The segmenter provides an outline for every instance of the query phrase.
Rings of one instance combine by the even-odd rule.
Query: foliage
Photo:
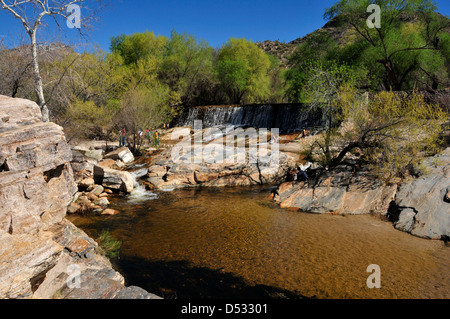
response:
[[[345,115],[344,110],[339,102],[339,96],[342,87],[355,87],[365,75],[356,73],[351,67],[344,65],[339,65],[335,62],[331,63],[323,63],[311,61],[304,66],[305,78],[302,87],[301,95],[309,107],[321,110],[322,115],[325,123],[326,129],[323,141],[317,141],[317,146],[321,149],[324,156],[322,162],[324,166],[328,166],[332,165],[333,159],[333,140],[340,125],[345,119]]]
[[[64,122],[65,122],[65,132],[68,139],[77,138],[94,138],[99,137],[107,139],[111,134],[114,127],[116,115],[118,111],[113,101],[109,104],[98,106],[92,101],[86,101],[76,100],[66,111]]]
[[[123,242],[115,240],[113,236],[111,235],[110,231],[104,230],[102,232],[96,242],[100,245],[99,246],[106,256],[111,259],[118,257],[120,253],[120,249]]]
[[[351,28],[357,35],[352,42],[337,53],[349,63],[366,68],[377,80],[378,86],[384,89],[405,90],[419,87],[436,89],[440,87],[445,87],[448,83],[448,74],[445,70],[449,67],[448,53],[445,49],[448,45],[448,29],[450,25],[449,19],[436,13],[437,8],[432,0],[384,0],[375,2],[380,6],[381,14],[381,28],[368,28],[366,21],[368,17],[366,9],[374,1],[364,0],[340,0],[325,11],[324,18],[329,19],[335,19],[340,28]],[[355,55],[349,54],[353,52],[357,52]]]
[[[169,86],[172,91],[176,91],[181,96],[181,100],[184,105],[190,104],[198,98],[202,89],[203,83],[211,81],[213,74],[213,49],[204,41],[198,41],[192,36],[186,33],[180,34],[173,30],[170,39],[167,43],[164,50],[164,55],[161,67],[158,73],[161,81]]]
[[[153,57],[162,57],[164,49],[168,39],[163,36],[157,36],[152,32],[147,31],[142,33],[136,33],[129,35],[122,34],[111,38],[111,44],[110,48],[113,53],[120,55],[123,59],[125,65],[135,64],[140,60],[144,60]]]
[[[133,135],[132,152],[136,153],[138,145],[135,137],[139,132],[148,129],[152,129],[160,127],[165,123],[169,123],[174,116],[178,114],[179,109],[177,106],[179,102],[179,97],[176,92],[171,91],[167,86],[157,85],[148,88],[144,88],[132,89],[125,94],[120,102],[121,107],[118,116],[118,126],[126,129],[127,133]]]
[[[269,74],[271,63],[269,56],[253,43],[244,39],[231,38],[219,51],[215,68],[218,79],[222,88],[227,95],[230,103],[240,104],[241,103],[253,103],[263,101],[268,98],[270,90],[270,79]]]
[[[434,155],[439,149],[442,129],[441,125],[446,119],[446,114],[437,106],[427,104],[422,94],[414,92],[409,96],[404,96],[390,92],[379,92],[370,100],[366,107],[356,109],[352,106],[348,111],[357,131],[350,133],[345,137],[353,143],[357,143],[364,151],[364,159],[372,164],[373,171],[382,180],[388,182],[395,182],[399,179],[406,177],[409,169],[418,165],[427,156]]]
[[[439,107],[425,103],[423,95],[413,92],[410,96],[389,92],[380,92],[367,99],[357,94],[355,88],[345,84],[339,90],[334,104],[340,111],[344,120],[339,129],[332,131],[327,155],[327,150],[320,141],[315,143],[311,147],[310,155],[325,166],[334,167],[346,160],[346,156],[351,153],[358,153],[362,163],[367,163],[372,167],[372,172],[385,182],[394,183],[407,176],[409,169],[420,164],[424,157],[431,155],[438,151],[440,143],[441,124],[445,121],[446,115]]]
[[[450,67],[450,46],[449,19],[436,13],[436,7],[432,0],[381,0],[376,3],[381,6],[382,29],[370,29],[366,26],[368,0],[339,0],[325,11],[325,17],[331,20],[328,26],[305,37],[290,58],[288,70],[281,66],[277,57],[267,54],[254,43],[245,39],[232,38],[220,48],[215,49],[192,35],[173,31],[168,38],[149,31],[127,35],[123,34],[111,38],[111,54],[97,50],[80,54],[72,48],[55,43],[39,47],[39,64],[46,104],[50,107],[52,120],[65,127],[69,136],[107,138],[125,126],[130,134],[170,122],[185,107],[199,105],[295,102],[309,104],[320,109],[327,124],[327,133],[320,145],[325,151],[325,162],[330,164],[335,155],[339,124],[348,119],[345,110],[339,101],[343,95],[342,88],[350,87],[365,91],[440,88],[448,86]],[[0,44],[0,93],[34,100],[36,83],[28,46],[23,46],[10,50]]]
[[[8,50],[0,38],[0,74],[2,75],[0,78],[0,94],[15,97],[22,95],[27,95],[29,88],[33,86],[33,78],[31,60],[29,56],[29,52],[24,50],[23,48],[18,48],[14,50]]]
[[[268,99],[264,102],[273,103],[281,103],[286,102],[286,80],[285,70],[281,68],[279,59],[272,55],[268,55],[270,62],[269,76],[270,78],[270,91]]]

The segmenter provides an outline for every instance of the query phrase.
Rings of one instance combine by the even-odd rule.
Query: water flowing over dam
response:
[[[261,104],[263,105],[223,106],[205,106],[185,108],[176,122],[176,126],[184,127],[193,125],[194,120],[203,120],[203,127],[225,126],[228,125],[270,129],[277,128],[284,133],[289,133],[303,130],[323,127],[324,123],[321,110],[318,108],[313,108],[303,104]]]

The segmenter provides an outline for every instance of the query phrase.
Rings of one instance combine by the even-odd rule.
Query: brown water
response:
[[[128,285],[137,285],[167,298],[227,298],[294,297],[299,296],[328,298],[450,298],[450,273],[448,269],[450,250],[443,242],[426,240],[395,230],[391,224],[373,216],[312,215],[280,209],[266,197],[271,194],[267,188],[248,188],[188,190],[179,190],[168,193],[157,193],[160,198],[133,205],[121,197],[112,201],[112,207],[121,211],[118,216],[101,216],[71,217],[71,221],[95,238],[103,229],[109,229],[114,238],[123,242],[120,258],[112,261],[126,279]],[[369,289],[365,283],[369,275],[366,271],[371,263],[381,266],[381,289]]]

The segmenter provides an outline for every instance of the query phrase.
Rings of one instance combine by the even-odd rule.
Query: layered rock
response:
[[[55,124],[42,122],[39,108],[34,102],[0,96],[0,298],[67,298],[75,296],[81,298],[158,298],[137,288],[125,288],[122,276],[113,270],[109,260],[101,254],[98,244],[64,218],[78,188],[74,180],[71,164],[72,152],[65,139],[63,129]],[[90,280],[81,280],[82,287],[74,287],[68,284],[72,268],[80,269],[80,275]],[[99,295],[95,289],[100,285],[110,288],[111,294]],[[91,279],[92,274],[98,277]]]
[[[121,147],[105,155],[104,158],[107,159],[120,160],[125,163],[130,163],[134,161],[135,159],[131,151],[126,147]]]
[[[282,184],[278,190],[279,196],[275,198],[282,208],[293,208],[304,212],[322,214],[326,213],[345,214],[351,215],[372,213],[381,214],[386,214],[390,204],[395,196],[396,190],[396,186],[383,186],[369,177],[367,171],[363,171],[355,173],[349,168],[345,167],[341,167],[331,171],[327,171],[316,179],[309,182],[291,182]]]
[[[295,166],[296,162],[295,158],[286,153],[264,149],[265,150],[258,150],[250,154],[249,149],[235,152],[227,152],[227,147],[216,143],[215,147],[216,151],[206,150],[207,146],[201,150],[203,152],[194,151],[186,153],[179,157],[170,152],[165,152],[155,164],[148,169],[148,182],[158,189],[173,189],[191,187],[200,187],[248,186],[251,185],[266,184],[278,181],[284,177],[288,169]],[[218,159],[217,152],[231,155]]]
[[[47,229],[56,223],[61,222],[65,215],[67,207],[70,203],[77,189],[73,179],[70,163],[72,156],[71,151],[66,142],[62,128],[52,123],[40,123],[39,109],[35,103],[35,117],[28,116],[26,122],[17,121],[11,126],[2,126],[3,133],[0,133],[0,208],[0,229],[12,235],[24,233],[31,234]],[[24,100],[9,99],[15,107],[14,113],[21,114],[23,108],[24,114],[30,114],[30,103],[19,104]],[[0,118],[8,117],[10,108],[0,106]],[[1,105],[5,105],[8,100],[3,99]]]
[[[101,185],[108,188],[127,193],[132,193],[134,186],[134,180],[132,176],[129,172],[125,171],[121,171],[109,168],[95,165],[94,168],[94,180],[96,184]]]
[[[404,182],[400,187],[383,185],[370,175],[368,171],[353,172],[350,167],[340,167],[331,171],[327,171],[318,177],[308,182],[290,182],[281,184],[278,190],[279,195],[275,198],[282,208],[288,208],[310,213],[359,214],[373,213],[387,217],[393,222],[396,229],[407,232],[419,237],[433,239],[450,238],[450,202],[448,198],[450,189],[450,148],[447,148],[443,153],[426,160],[424,165],[425,169],[421,177]]]

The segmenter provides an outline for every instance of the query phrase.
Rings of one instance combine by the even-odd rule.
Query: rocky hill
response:
[[[289,58],[294,52],[297,47],[301,44],[305,42],[309,38],[321,33],[327,34],[333,39],[339,43],[342,41],[344,35],[347,29],[342,30],[342,29],[338,27],[337,19],[335,18],[326,23],[323,27],[308,34],[304,36],[287,43],[276,41],[267,40],[262,42],[257,42],[256,44],[267,53],[272,55],[276,57],[280,60],[282,66],[287,67],[289,66]]]
[[[321,35],[325,35],[337,42],[338,45],[342,45],[346,40],[346,35],[352,27],[348,25],[343,27],[340,20],[340,16],[336,16],[325,24],[322,28],[316,30],[302,37],[293,40],[287,43],[278,41],[266,40],[262,42],[257,42],[256,44],[267,53],[276,57],[280,60],[282,67],[289,67],[289,58],[294,52],[297,47],[309,39]],[[404,22],[417,22],[417,17],[402,15],[398,18]],[[434,13],[442,18],[444,16],[439,13]],[[448,27],[444,30],[450,31],[450,27]]]

